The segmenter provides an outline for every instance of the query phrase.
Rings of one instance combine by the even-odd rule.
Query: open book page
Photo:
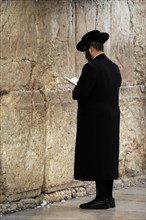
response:
[[[66,80],[72,84],[75,85],[77,85],[78,79],[77,77],[71,77],[73,78],[65,77],[65,81]]]

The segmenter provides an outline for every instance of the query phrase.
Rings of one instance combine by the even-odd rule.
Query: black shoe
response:
[[[95,199],[90,202],[82,204],[80,206],[81,209],[106,209],[110,208],[109,201],[108,199],[107,199],[100,201],[96,199]]]
[[[116,206],[115,203],[115,199],[112,197],[108,198],[109,203],[110,207],[110,208],[114,208]]]

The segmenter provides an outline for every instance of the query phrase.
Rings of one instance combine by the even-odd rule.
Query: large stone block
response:
[[[12,1],[9,3],[5,0],[1,5],[1,27],[2,31],[1,36],[1,57],[1,90],[12,90],[27,89],[50,88],[48,89],[64,88],[64,76],[71,76],[75,74],[75,58],[74,60],[75,42],[74,25],[75,25],[72,5],[72,1],[55,1],[51,0],[47,1],[25,1],[22,0],[18,1]]]
[[[1,173],[0,177],[1,179],[0,183],[1,193],[0,197],[1,201],[13,201],[24,197],[35,196],[40,194],[43,182],[44,172],[44,163],[45,141],[45,134],[46,130],[45,123],[45,114],[44,101],[42,97],[38,91],[33,93],[29,91],[30,92],[13,92],[2,96],[1,101],[1,154],[0,152],[1,160]]]
[[[128,177],[133,177],[137,175],[142,175],[146,170],[145,164],[146,162],[146,151],[145,153],[146,145],[146,110],[145,112],[146,106],[146,91],[144,86],[133,86],[131,87],[123,87],[122,86],[120,95],[121,117],[121,124],[120,141],[121,145],[120,154],[120,178],[123,179],[127,176]]]
[[[74,155],[75,142],[76,126],[76,102],[73,102],[71,98],[71,94],[69,90],[65,92],[49,92],[46,94],[48,102],[47,105],[47,114],[46,121],[47,125],[46,142],[46,146],[45,169],[45,175],[44,186],[45,192],[53,191],[62,187],[73,180]]]
[[[110,6],[110,49],[109,53],[112,59],[117,62],[121,70],[124,85],[142,84],[145,83],[146,77],[144,71],[144,67],[146,59],[143,55],[145,46],[145,26],[144,22],[145,16],[145,1],[142,0],[138,1],[133,1],[127,0],[129,1],[111,1]],[[124,16],[122,15],[124,10]]]

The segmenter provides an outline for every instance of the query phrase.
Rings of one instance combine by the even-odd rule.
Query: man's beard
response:
[[[91,55],[88,49],[86,49],[85,54],[86,59],[89,61],[93,60],[92,59]]]

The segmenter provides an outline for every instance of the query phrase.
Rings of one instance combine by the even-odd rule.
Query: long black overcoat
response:
[[[119,150],[119,124],[120,120],[119,99],[119,88],[121,84],[121,77],[120,72],[118,66],[109,59],[105,54],[101,54],[83,66],[82,72],[77,85],[73,90],[72,95],[73,99],[78,101],[77,128],[75,154],[74,175],[74,179],[90,181],[99,180],[105,180],[118,179]]]

